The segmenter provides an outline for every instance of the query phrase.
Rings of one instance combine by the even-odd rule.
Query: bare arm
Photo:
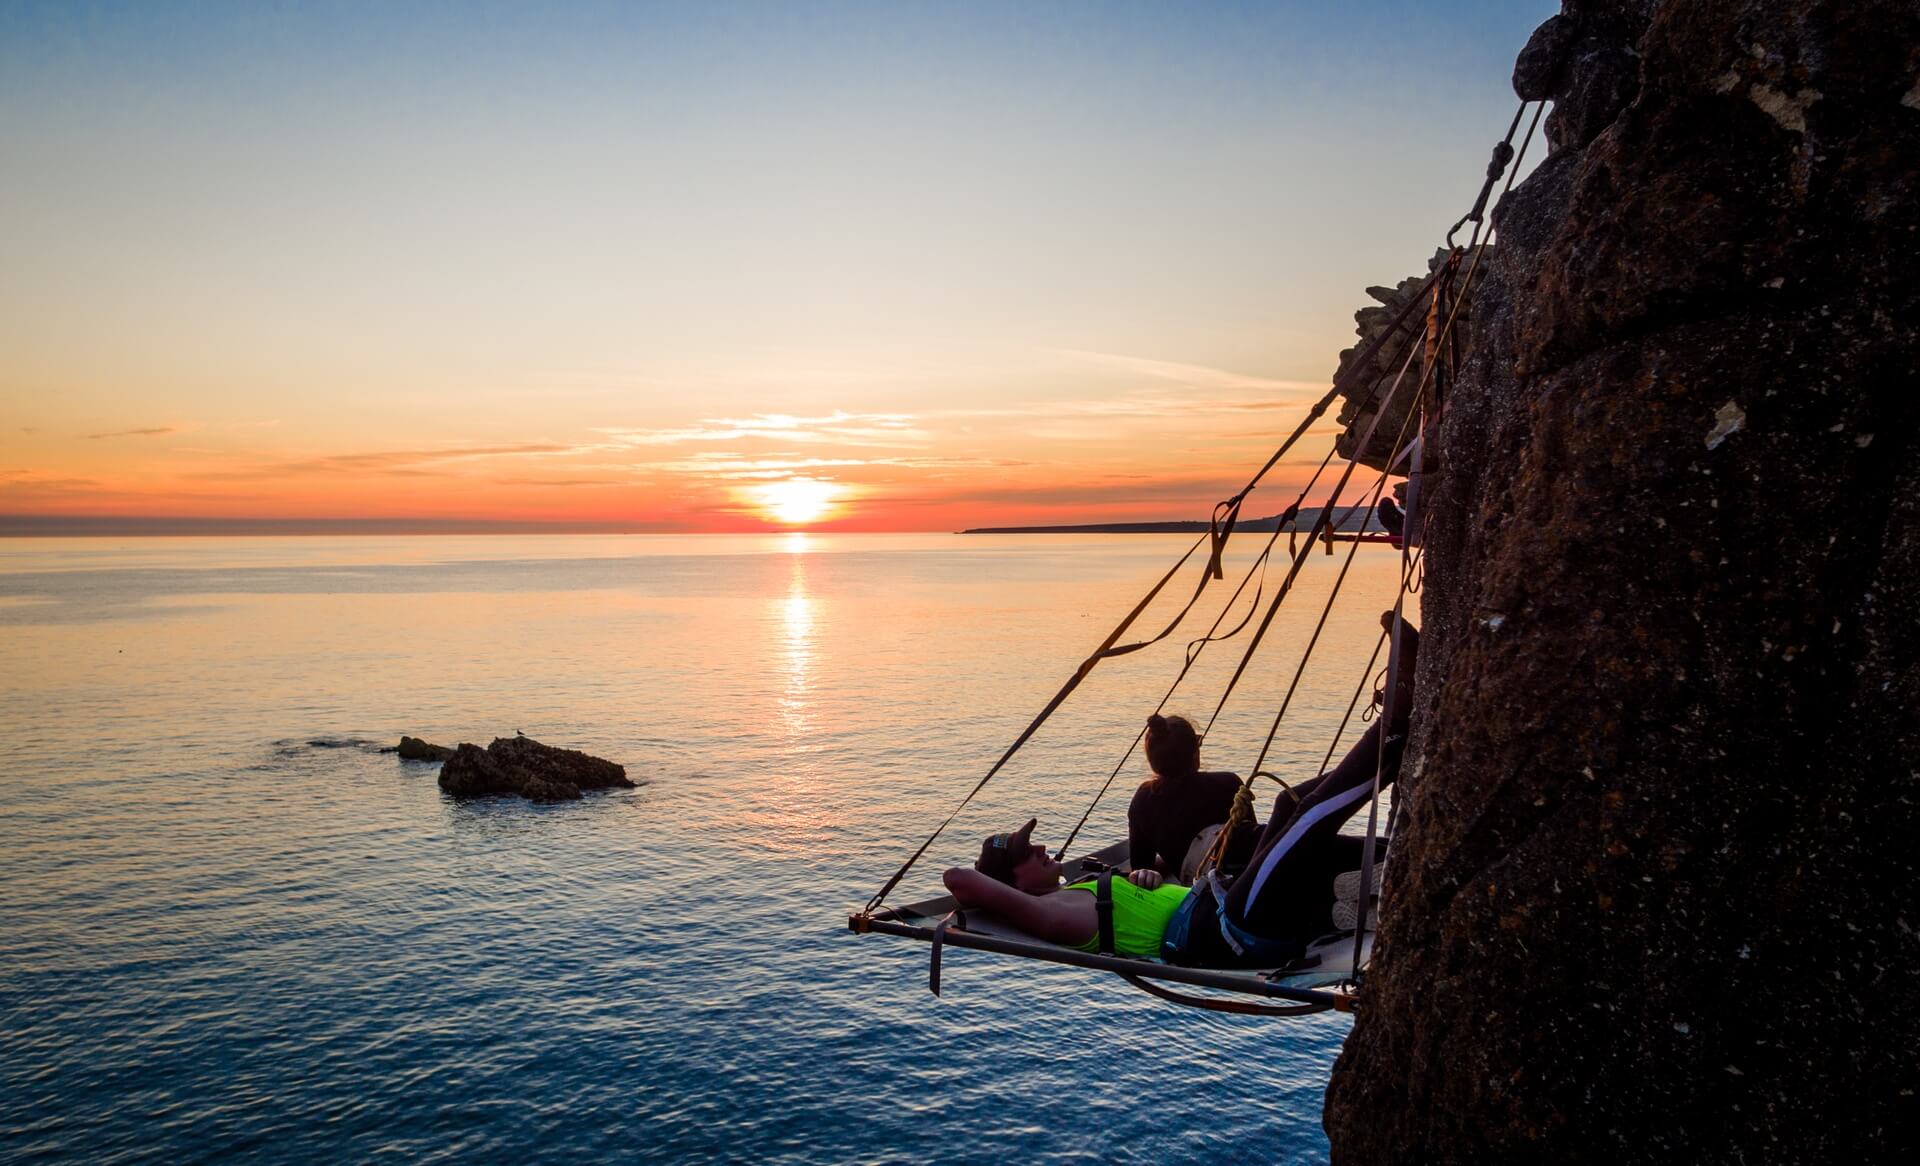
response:
[[[1019,929],[1039,939],[1070,945],[1082,944],[1093,938],[1097,929],[1097,920],[1092,896],[1082,891],[1060,891],[1043,895],[1028,894],[970,868],[956,867],[947,870],[942,877],[946,887],[963,906],[991,911]]]
[[[1158,868],[1158,855],[1147,831],[1143,817],[1137,808],[1139,798],[1136,794],[1136,808],[1129,809],[1129,865],[1135,869]]]

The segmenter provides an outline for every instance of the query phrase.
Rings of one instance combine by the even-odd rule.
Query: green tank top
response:
[[[1141,889],[1116,873],[1110,882],[1113,907],[1114,947],[1119,955],[1158,959],[1166,926],[1191,891],[1189,887],[1169,882],[1153,890]],[[1066,889],[1097,893],[1097,879],[1088,879],[1069,885]],[[1074,945],[1078,951],[1098,952],[1098,932],[1084,943]]]

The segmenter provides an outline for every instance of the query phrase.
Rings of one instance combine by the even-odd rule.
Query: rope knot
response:
[[[1251,781],[1241,784],[1235,795],[1228,822],[1229,829],[1250,821],[1255,817],[1255,808]]]

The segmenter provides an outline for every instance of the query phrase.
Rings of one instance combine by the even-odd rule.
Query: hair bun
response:
[[[1148,762],[1156,776],[1176,780],[1186,780],[1198,771],[1200,745],[1197,732],[1191,722],[1183,716],[1163,716],[1156,713],[1148,718],[1148,730],[1145,743]]]

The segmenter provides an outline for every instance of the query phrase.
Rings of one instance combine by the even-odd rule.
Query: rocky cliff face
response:
[[[1335,454],[1342,459],[1352,458],[1377,470],[1386,470],[1401,448],[1401,443],[1419,436],[1408,423],[1408,415],[1416,404],[1423,371],[1423,355],[1410,351],[1423,342],[1431,296],[1421,293],[1427,277],[1445,263],[1450,251],[1443,247],[1429,260],[1426,271],[1406,278],[1391,287],[1379,286],[1366,289],[1368,296],[1378,303],[1360,308],[1354,315],[1358,344],[1341,352],[1334,380],[1339,381],[1354,375],[1359,356],[1373,345],[1371,363],[1354,381],[1354,388],[1343,393],[1337,420],[1343,429],[1336,437]],[[1470,346],[1473,332],[1472,313],[1463,308],[1455,314],[1454,335],[1460,347]],[[1373,433],[1366,448],[1355,453],[1363,434]],[[1438,464],[1430,459],[1424,470],[1438,470]],[[1375,423],[1375,413],[1384,413]]]
[[[1604,4],[1571,0],[1522,56],[1516,88],[1553,99],[1550,157],[1496,211],[1500,243],[1476,308],[1478,339],[1441,428],[1443,471],[1431,484],[1418,708],[1378,964],[1328,1094],[1326,1121],[1337,1163],[1910,1161],[1920,1137],[1920,449],[1920,8],[1910,0],[1703,0]]]

